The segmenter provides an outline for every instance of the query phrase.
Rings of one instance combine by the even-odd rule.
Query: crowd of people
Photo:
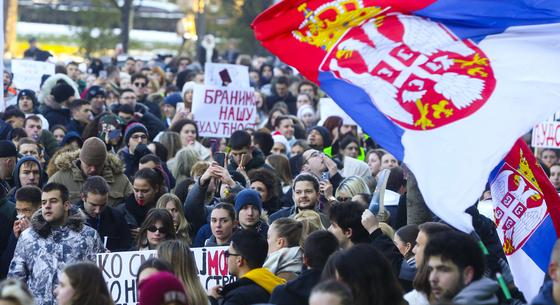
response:
[[[426,206],[412,172],[352,123],[337,116],[319,117],[319,98],[325,96],[314,84],[268,58],[234,54],[229,62],[248,66],[258,115],[255,129],[237,130],[228,138],[201,138],[192,111],[194,84],[205,82],[201,65],[187,57],[163,57],[148,61],[128,57],[124,62],[91,60],[84,71],[83,64],[73,62],[56,64],[56,74],[44,76],[40,91],[13,87],[11,73],[4,69],[4,97],[9,106],[0,114],[0,276],[7,279],[0,284],[0,304],[29,305],[114,304],[101,273],[94,263],[96,253],[157,249],[158,257],[144,262],[138,272],[138,300],[141,305],[269,304],[354,305],[497,304],[560,304],[559,245],[552,256],[549,278],[536,300],[526,300],[516,288],[492,220],[479,213],[476,202],[469,210],[477,234],[466,235],[439,221]],[[225,246],[229,273],[237,278],[235,282],[205,290],[200,283],[191,247],[209,247]],[[554,185],[560,189],[560,167],[555,150],[544,150],[541,157]],[[389,173],[379,213],[369,210],[380,170]]]

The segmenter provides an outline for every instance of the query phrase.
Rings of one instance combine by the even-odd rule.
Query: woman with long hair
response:
[[[125,218],[131,231],[131,235],[134,239],[137,237],[139,228],[144,221],[149,210],[155,207],[157,202],[164,192],[165,186],[165,182],[163,174],[160,171],[149,168],[144,168],[138,171],[137,171],[133,178],[133,194],[126,198],[124,204],[119,205],[115,208],[125,214]]]
[[[166,131],[161,134],[161,135],[159,139],[159,142],[164,145],[167,149],[168,155],[167,157],[168,167],[171,168],[169,162],[172,161],[176,154],[181,148],[182,147],[180,137],[178,133],[176,132],[170,131]]]
[[[372,246],[368,244],[359,244],[340,252],[329,260],[332,265],[336,279],[348,285],[351,289],[355,305],[404,305],[406,303],[403,297],[403,291],[386,258],[377,250]]]
[[[108,291],[106,283],[100,270],[97,266],[91,263],[78,263],[66,266],[60,278],[60,282],[55,291],[57,302],[60,305],[114,305],[112,298]]]
[[[139,230],[137,241],[137,250],[154,250],[162,242],[168,240],[175,239],[176,237],[172,216],[166,209],[154,208],[148,212],[145,220]]]
[[[180,119],[172,124],[169,130],[179,133],[181,144],[183,148],[190,147],[199,153],[200,160],[209,160],[211,153],[209,149],[205,147],[198,141],[199,137],[197,124],[193,121],[189,119]]]
[[[355,196],[361,194],[370,194],[369,188],[364,179],[358,176],[351,176],[344,179],[339,185],[335,192],[335,196],[338,201],[342,202],[347,200],[351,200]]]
[[[191,239],[189,233],[189,225],[184,215],[182,204],[180,200],[175,194],[168,193],[161,196],[157,203],[156,207],[159,208],[165,209],[171,213],[176,234],[176,238],[181,240],[185,242],[189,245],[191,244]]]
[[[194,304],[201,305],[208,304],[208,299],[207,294],[200,282],[198,275],[198,270],[195,258],[188,244],[180,240],[170,240],[162,243],[158,246],[157,251],[158,258],[169,263],[173,268],[174,273],[182,283],[187,293],[188,304]]]
[[[282,155],[271,155],[266,158],[266,163],[272,167],[277,175],[280,179],[282,184],[282,192],[284,193],[288,192],[291,187],[292,181],[292,174],[290,168],[290,161],[286,156]]]

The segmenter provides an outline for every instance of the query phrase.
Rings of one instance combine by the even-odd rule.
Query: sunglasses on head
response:
[[[154,232],[159,231],[159,233],[166,234],[167,232],[164,227],[161,227],[151,226],[147,228],[147,230],[153,233],[156,233]]]

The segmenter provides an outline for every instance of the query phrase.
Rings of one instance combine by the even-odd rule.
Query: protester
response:
[[[233,132],[230,138],[230,149],[231,147],[230,155],[227,166],[228,170],[235,171],[241,168],[247,172],[251,170],[263,167],[268,168],[268,165],[265,164],[265,158],[263,153],[257,148],[252,145],[251,137],[249,133],[241,130]]]
[[[20,235],[10,267],[8,277],[19,278],[27,283],[37,303],[49,305],[56,304],[53,285],[58,282],[58,275],[65,264],[82,261],[94,262],[96,254],[105,251],[98,234],[94,229],[84,225],[83,216],[80,211],[71,207],[68,190],[64,185],[56,183],[49,183],[43,187],[41,212],[34,214],[31,220],[31,229],[26,230]]]
[[[109,193],[109,186],[103,177],[97,176],[92,176],[87,178],[81,190],[81,200],[75,205],[83,211],[86,216],[86,224],[95,229],[103,241],[104,246],[109,250],[113,252],[124,251],[130,250],[132,246],[132,240],[124,214],[120,211],[108,205]]]
[[[7,194],[14,184],[13,179],[13,172],[16,166],[17,157],[17,153],[16,146],[10,141],[4,140],[0,140],[0,186],[5,195]]]
[[[184,242],[188,245],[192,244],[191,243],[191,238],[189,232],[190,226],[184,215],[183,208],[180,199],[176,195],[167,193],[161,196],[157,202],[156,207],[166,209],[172,215],[176,238]]]
[[[15,202],[15,194],[21,187],[26,186],[32,186],[43,187],[43,172],[41,164],[35,157],[26,156],[19,159],[16,165],[13,176],[14,186],[9,192],[8,195],[10,201]]]
[[[158,258],[159,258],[173,266],[174,273],[177,277],[182,282],[184,289],[188,292],[187,296],[188,304],[199,304],[203,305],[208,304],[208,300],[207,295],[197,275],[198,271],[195,258],[190,248],[185,242],[177,240],[170,240],[161,243],[157,248]]]
[[[267,259],[264,264],[265,267],[277,276],[287,280],[291,280],[297,277],[301,272],[303,264],[302,255],[303,253],[301,248],[303,244],[303,223],[289,218],[279,218],[272,223],[268,231],[267,241],[268,243],[268,254]]]
[[[250,188],[258,192],[261,198],[262,202],[262,208],[270,215],[279,210],[281,206],[280,198],[282,195],[282,191],[280,181],[274,173],[273,171],[263,168],[259,169],[255,169],[248,172],[248,177],[251,182]]]
[[[169,130],[178,133],[180,137],[182,148],[190,147],[196,151],[199,155],[200,160],[209,160],[211,153],[209,149],[205,147],[198,141],[199,135],[198,126],[194,121],[187,119],[183,119],[176,121],[170,126]]]
[[[176,237],[171,214],[166,209],[154,208],[148,212],[144,221],[139,229],[136,245],[136,250],[152,250],[156,249],[158,245],[164,241],[175,239]]]
[[[311,293],[309,300],[309,305],[350,305],[355,304],[350,290],[344,283],[337,281],[333,280],[329,280],[321,283],[314,287]]]
[[[424,250],[424,258],[429,270],[429,280],[431,291],[435,301],[451,301],[457,304],[473,305],[492,304],[500,304],[496,295],[499,288],[498,283],[483,276],[485,269],[485,265],[482,250],[474,239],[465,233],[454,231],[448,231],[435,234],[431,237]]]
[[[115,305],[109,292],[101,271],[96,264],[88,263],[76,263],[67,265],[61,275],[57,286],[54,291],[56,298],[57,305]]]
[[[237,225],[237,221],[235,217],[236,213],[232,205],[231,204],[225,203],[218,203],[214,208],[211,213],[210,218],[210,225],[212,236],[205,241],[204,246],[208,247],[215,246],[225,246],[230,244],[231,238]]]
[[[139,293],[139,305],[190,305],[187,298],[187,295],[179,279],[172,274],[167,272],[158,272],[148,277],[140,282],[138,287]]]
[[[71,202],[75,203],[80,199],[81,189],[87,177],[92,176],[102,176],[109,185],[110,189],[109,196],[109,206],[115,206],[133,193],[132,187],[128,179],[123,173],[122,164],[115,155],[107,153],[105,142],[97,138],[88,138],[80,150],[70,152],[61,154],[54,162],[59,170],[54,175],[50,177],[49,182],[55,182],[63,184],[69,189]]]
[[[222,304],[250,304],[267,303],[273,290],[279,285],[284,284],[285,280],[277,277],[267,269],[262,267],[267,255],[268,249],[266,239],[253,230],[239,230],[232,236],[230,245],[226,253],[228,269],[229,273],[237,277],[237,281],[225,286],[216,286],[209,290],[208,293],[212,304],[217,304],[218,299],[222,299]]]
[[[253,229],[264,237],[266,235],[269,228],[266,222],[262,220],[263,206],[260,194],[256,191],[251,189],[244,189],[236,195],[234,208],[236,212],[236,218],[241,229]]]

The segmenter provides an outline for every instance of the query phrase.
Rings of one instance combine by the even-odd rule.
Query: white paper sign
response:
[[[547,121],[538,124],[534,126],[532,134],[532,141],[531,146],[541,148],[560,148],[560,122],[554,121]]]
[[[256,118],[257,116],[254,89],[250,88],[233,88],[205,85],[195,85],[193,95],[193,103],[192,110],[194,118],[198,126],[199,135],[203,137],[230,137],[233,132],[237,130],[243,130],[247,128],[256,128]]]
[[[46,74],[49,75],[55,75],[55,65],[52,63],[43,62],[28,60],[12,60],[12,71],[14,75],[13,82],[15,86],[19,90],[26,89],[30,89],[38,92],[40,88],[41,81],[41,77]]]
[[[243,65],[238,65],[215,63],[205,63],[205,77],[204,81],[205,85],[222,87],[233,88],[250,88],[250,82],[249,78],[248,67]]]
[[[355,121],[339,107],[333,99],[329,98],[322,98],[319,100],[320,116],[320,120],[317,125],[322,125],[326,119],[330,116],[337,116],[343,118],[343,124],[348,125],[357,125]]]
[[[143,262],[149,259],[157,256],[157,252],[153,250],[139,251],[104,253],[97,254],[97,263],[105,279],[109,291],[116,305],[125,304],[136,305],[138,301],[136,277],[138,269]],[[229,247],[206,247],[204,248],[191,248],[195,258],[200,282],[205,289],[208,289],[218,285],[225,285],[236,280],[234,276],[229,275],[228,271],[227,260],[223,252]]]

